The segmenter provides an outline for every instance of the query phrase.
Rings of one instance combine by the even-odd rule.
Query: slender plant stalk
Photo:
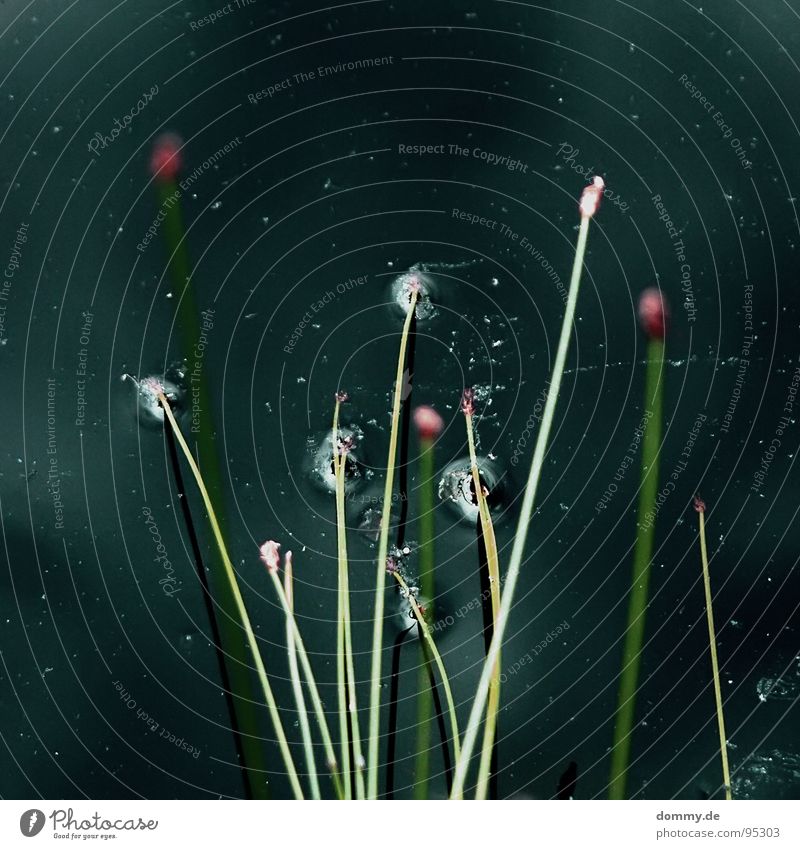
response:
[[[434,507],[434,438],[422,436],[420,440],[419,469],[420,473],[418,530],[420,539],[419,548],[420,592],[427,602],[426,616],[433,618],[435,592],[435,561],[434,544],[435,530]],[[423,662],[420,666],[417,703],[417,725],[416,758],[414,778],[414,798],[422,800],[427,799],[430,769],[432,695],[422,643]]]
[[[307,767],[312,799],[317,800],[321,799],[311,734],[306,705],[302,690],[302,685],[297,660],[296,648],[293,631],[287,618],[286,629],[286,637],[289,669],[298,715]],[[293,576],[291,552],[287,552],[285,560],[284,581],[284,589],[290,609],[294,612],[293,583]]]
[[[386,563],[388,552],[388,541],[400,410],[403,399],[405,355],[409,330],[416,308],[419,292],[418,287],[412,287],[410,301],[402,332],[395,384],[389,446],[380,530],[376,583],[371,675],[367,775],[367,798],[377,799],[378,779],[378,763],[380,724],[380,691],[384,616]]]
[[[418,624],[419,638],[422,651],[424,668],[428,677],[428,685],[431,695],[440,738],[440,745],[447,795],[449,795],[452,785],[452,763],[448,743],[448,736],[445,718],[436,682],[431,653],[421,632],[420,626]]]
[[[491,596],[492,622],[492,633],[496,629],[500,606],[500,584],[498,552],[492,519],[483,485],[481,481],[477,461],[470,399],[469,404],[465,404],[465,417],[473,482],[479,509],[481,528],[485,549]],[[495,737],[500,694],[500,671],[501,655],[498,653],[490,683],[483,742],[477,782],[476,799],[483,800],[487,799],[490,769],[495,748]]]
[[[521,568],[529,528],[553,419],[569,343],[577,301],[590,220],[596,210],[604,183],[596,176],[594,185],[586,188],[581,201],[581,220],[566,306],[548,394],[522,503],[499,613],[490,648],[485,660],[465,732],[460,755],[457,759],[451,798],[462,797],[468,769],[487,702],[489,690],[513,603],[515,589]],[[587,193],[592,193],[586,205]]]
[[[157,396],[175,436],[189,464],[199,488],[208,514],[212,529],[238,613],[239,619],[246,635],[251,654],[273,724],[284,763],[295,798],[302,799],[303,793],[287,741],[278,710],[252,626],[240,590],[233,565],[231,561],[209,496],[199,469],[175,419],[169,404],[162,390],[158,389]]]
[[[460,739],[454,702],[447,674],[441,657],[431,635],[430,629],[418,604],[413,594],[399,571],[395,570],[392,574],[408,599],[420,628],[438,669],[444,690],[447,703],[453,740],[454,756],[458,761],[460,750]]]
[[[699,515],[699,525],[701,554],[704,582],[709,641],[715,694],[722,766],[726,801],[732,799],[732,791],[728,760],[727,743],[723,710],[717,653],[710,578],[705,531],[705,505],[700,499],[695,498],[695,508]]]
[[[338,449],[338,434],[339,411],[342,395],[337,395],[334,417],[333,436],[337,443],[334,453],[336,476],[337,536],[341,609],[341,626],[344,642],[345,669],[347,684],[347,696],[345,726],[349,714],[349,727],[352,731],[352,740],[347,740],[349,763],[349,747],[352,742],[355,773],[355,785],[356,799],[365,799],[364,770],[365,763],[362,752],[358,714],[356,685],[353,652],[350,607],[349,573],[346,534],[345,474],[347,453],[347,448],[343,446],[340,453]],[[350,784],[349,777],[345,776],[346,782]],[[344,734],[350,735],[347,728]]]
[[[332,445],[332,458],[334,471],[337,524],[338,591],[337,597],[337,685],[342,772],[345,801],[352,799],[352,775],[351,770],[349,728],[347,710],[347,675],[344,606],[344,598],[343,559],[346,567],[346,544],[344,537],[343,521],[339,493],[341,480],[342,492],[344,487],[344,475],[340,473],[340,466],[344,467],[345,461],[340,455],[338,424],[341,398],[337,392],[335,406],[331,439]]]
[[[403,644],[414,626],[413,624],[398,633],[393,645],[390,681],[390,689],[388,719],[386,779],[386,786],[385,799],[394,800],[394,779],[396,760],[397,727],[400,669],[401,653]]]
[[[177,443],[171,426],[164,429],[178,496],[189,536],[197,573],[203,593],[203,599],[211,630],[211,636],[232,728],[237,756],[243,775],[246,798],[253,798],[251,775],[247,768],[248,760],[241,731],[228,669],[218,622],[214,607],[214,600],[210,589],[208,577],[190,506],[190,501],[186,494]]]
[[[316,717],[319,725],[328,766],[336,793],[339,798],[343,799],[343,789],[337,769],[337,761],[324,710],[305,646],[294,615],[289,604],[279,577],[277,569],[268,568],[267,571],[271,578],[280,602],[292,630],[296,648],[310,694]]]
[[[647,353],[648,361],[645,392],[646,409],[651,413],[642,441],[641,483],[639,494],[637,533],[634,551],[632,584],[629,598],[628,617],[619,687],[612,754],[609,799],[625,799],[636,701],[649,591],[649,583],[656,525],[648,515],[654,509],[658,491],[659,457],[662,429],[662,376],[664,349],[664,340],[653,336],[648,343]]]
[[[256,707],[257,699],[249,672],[248,651],[237,623],[236,603],[229,589],[223,566],[214,556],[208,559],[216,607],[211,614],[217,620],[221,649],[226,659],[231,696],[237,720],[231,724],[240,732],[243,765],[253,797],[261,799],[268,798],[264,754],[261,746]],[[168,271],[176,297],[176,324],[183,356],[190,360],[201,332],[187,238],[183,223],[177,173],[180,168],[180,153],[172,165],[158,172],[155,178],[163,221],[161,232],[166,249]],[[216,517],[224,539],[226,524],[221,471],[214,438],[215,428],[207,371],[204,366],[193,386],[199,422],[193,446],[204,474],[206,490],[212,502],[217,505]],[[159,148],[163,140],[156,141],[154,151]]]

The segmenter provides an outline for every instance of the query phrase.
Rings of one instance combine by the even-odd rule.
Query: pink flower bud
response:
[[[414,414],[414,422],[419,434],[422,439],[431,440],[438,438],[444,427],[444,422],[442,418],[436,410],[429,406],[422,406],[415,409]]]
[[[693,501],[693,505],[695,510],[699,513],[705,513],[706,509],[706,505],[699,495],[695,495]]]
[[[592,183],[584,188],[580,201],[580,209],[582,217],[592,217],[599,207],[600,202],[605,186],[603,179],[599,176],[595,176]]]
[[[267,568],[272,573],[278,573],[280,562],[280,553],[279,555],[280,544],[274,541],[266,541],[260,548],[260,558]]]
[[[155,140],[150,157],[150,171],[154,178],[161,182],[167,182],[175,179],[182,167],[182,157],[180,152],[183,142],[180,137],[172,133],[164,133]]]
[[[475,410],[474,403],[474,388],[465,388],[463,391],[461,403],[461,410],[466,415],[473,415]]]
[[[651,338],[664,339],[667,321],[669,317],[669,308],[660,290],[652,287],[643,291],[639,299],[638,312],[639,320],[643,330]]]

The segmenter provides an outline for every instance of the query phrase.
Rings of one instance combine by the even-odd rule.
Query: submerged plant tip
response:
[[[670,315],[669,307],[660,289],[651,287],[644,290],[640,296],[638,307],[638,317],[643,330],[650,338],[661,339],[665,338],[666,325]]]
[[[701,513],[705,513],[706,509],[706,505],[703,499],[698,495],[700,494],[695,494],[693,501],[693,505],[696,512]]]
[[[589,218],[593,217],[599,207],[605,186],[604,180],[599,176],[595,176],[592,183],[584,188],[580,201],[580,211],[582,216]]]
[[[260,558],[270,573],[277,573],[279,569],[280,559],[280,543],[270,540],[263,543],[259,550],[260,554]],[[288,557],[292,552],[287,552]]]
[[[158,136],[154,142],[151,153],[149,165],[152,176],[160,182],[173,181],[182,168],[182,162],[181,149],[184,141],[176,134],[168,132]]]
[[[474,408],[475,393],[473,388],[465,388],[462,394],[461,405],[461,409],[464,414],[470,416],[474,415],[475,407]]]
[[[442,433],[444,426],[444,421],[441,416],[436,410],[429,406],[420,406],[414,410],[414,422],[421,438],[427,440],[434,440]]]
[[[343,390],[338,390],[335,394],[335,398],[336,402],[340,404],[345,403],[349,401],[349,395],[347,391]]]

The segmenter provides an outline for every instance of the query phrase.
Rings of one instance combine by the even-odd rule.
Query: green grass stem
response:
[[[403,400],[405,357],[410,324],[415,313],[419,292],[416,286],[411,291],[410,301],[402,331],[394,391],[390,436],[381,520],[377,566],[370,689],[370,701],[366,798],[376,799],[378,788],[378,758],[380,738],[380,695],[385,597],[385,584],[389,531],[400,411]]]
[[[312,799],[318,800],[321,798],[308,715],[297,661],[297,654],[293,631],[287,618],[286,625],[286,636],[289,670],[302,738]],[[293,580],[293,573],[291,552],[287,552],[285,559],[284,580],[284,589],[289,607],[294,613]]]
[[[169,404],[163,392],[159,390],[157,396],[170,426],[195,478],[205,505],[217,547],[222,560],[231,593],[234,599],[240,624],[246,635],[247,643],[273,724],[282,757],[295,798],[302,799],[303,793],[287,741],[278,710],[258,645],[238,583],[233,565],[228,553],[215,512],[200,471],[175,419]]]
[[[488,653],[485,660],[465,732],[460,755],[456,762],[451,798],[460,798],[463,794],[467,773],[479,730],[487,704],[490,687],[501,648],[504,634],[511,612],[516,586],[523,560],[527,538],[553,420],[571,335],[591,215],[582,214],[566,306],[548,392],[522,503],[499,613]]]
[[[701,554],[703,573],[709,640],[716,705],[724,787],[726,800],[732,800],[732,792],[727,749],[727,739],[724,718],[716,644],[716,639],[712,603],[712,597],[705,531],[705,504],[702,508],[698,507]]]
[[[639,493],[637,533],[634,551],[632,582],[629,600],[628,617],[619,686],[611,764],[609,799],[625,799],[635,713],[635,707],[648,602],[651,565],[655,534],[654,510],[658,491],[659,467],[659,453],[662,435],[662,404],[664,339],[652,336],[648,343],[645,394],[645,409],[651,413],[642,441],[641,483]]]

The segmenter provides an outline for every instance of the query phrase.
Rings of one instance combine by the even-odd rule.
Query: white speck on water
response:
[[[222,206],[222,202],[218,200],[211,204],[211,209],[213,210],[217,210],[221,208]]]

